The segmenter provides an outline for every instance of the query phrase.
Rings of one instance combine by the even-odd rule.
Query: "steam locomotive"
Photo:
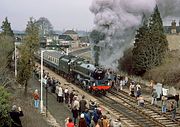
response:
[[[106,93],[111,87],[109,84],[108,78],[109,76],[106,72],[106,70],[100,67],[96,67],[88,61],[86,59],[72,55],[73,54],[67,55],[59,51],[51,50],[47,50],[43,52],[43,59],[44,65],[48,67],[54,71],[70,81],[80,85],[82,88],[89,92],[94,94],[98,94],[105,95]],[[35,54],[35,56],[40,62],[40,51]]]

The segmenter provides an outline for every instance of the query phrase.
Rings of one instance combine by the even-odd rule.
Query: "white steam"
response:
[[[94,12],[95,17],[94,21],[95,27],[94,29],[105,34],[106,36],[105,40],[102,41],[97,44],[101,47],[101,49],[99,59],[99,63],[102,65],[116,69],[118,65],[118,60],[122,57],[124,52],[130,45],[130,44],[133,40],[135,33],[135,32],[141,24],[142,22],[142,18],[143,14],[148,15],[150,15],[153,11],[157,3],[160,7],[161,12],[162,10],[163,17],[166,17],[168,15],[178,14],[179,10],[180,1],[178,0],[93,0],[90,10],[93,14]],[[174,1],[173,5],[170,1]]]

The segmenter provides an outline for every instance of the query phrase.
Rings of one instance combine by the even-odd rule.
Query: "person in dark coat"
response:
[[[87,108],[86,107],[84,114],[84,116],[87,126],[90,127],[91,121],[90,113],[89,112]]]
[[[22,126],[21,122],[20,117],[23,116],[23,113],[20,107],[18,109],[20,111],[17,111],[17,107],[16,105],[13,105],[12,110],[10,113],[10,116],[12,120],[12,127],[22,127]]]
[[[84,114],[81,114],[80,117],[78,127],[87,127],[86,120],[85,122]]]
[[[93,119],[94,123],[97,123],[100,117],[98,109],[95,109],[93,113]]]
[[[179,94],[178,93],[174,96],[175,98],[175,100],[177,104],[177,109],[179,107],[179,103],[178,105],[179,99]]]
[[[75,96],[75,94],[74,90],[72,91],[71,92],[69,96],[70,100],[70,104],[72,104],[74,96]]]
[[[82,99],[83,100],[80,100],[79,104],[80,102],[80,110],[79,108],[80,112],[80,113],[84,113],[86,108],[87,101],[85,100],[85,96],[83,94]]]
[[[173,100],[170,104],[170,109],[172,116],[172,117],[173,122],[176,118],[176,105],[174,101]]]

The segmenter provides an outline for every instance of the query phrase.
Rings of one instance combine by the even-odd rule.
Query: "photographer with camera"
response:
[[[23,113],[20,107],[19,106],[17,111],[17,106],[15,105],[12,106],[12,111],[10,112],[10,116],[12,120],[12,127],[22,127],[21,121],[20,118],[22,115],[23,117]]]

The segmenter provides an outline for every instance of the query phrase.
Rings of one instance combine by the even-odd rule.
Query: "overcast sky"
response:
[[[18,30],[24,30],[26,27],[27,22],[29,19],[29,17],[35,17],[33,18],[38,19],[41,17],[45,17],[49,19],[49,20],[52,24],[55,30],[69,29],[88,30],[92,29],[93,25],[93,18],[94,18],[93,14],[89,11],[89,7],[91,4],[92,0],[0,0],[0,26],[5,17],[8,17],[9,21],[10,22],[13,29]]]

